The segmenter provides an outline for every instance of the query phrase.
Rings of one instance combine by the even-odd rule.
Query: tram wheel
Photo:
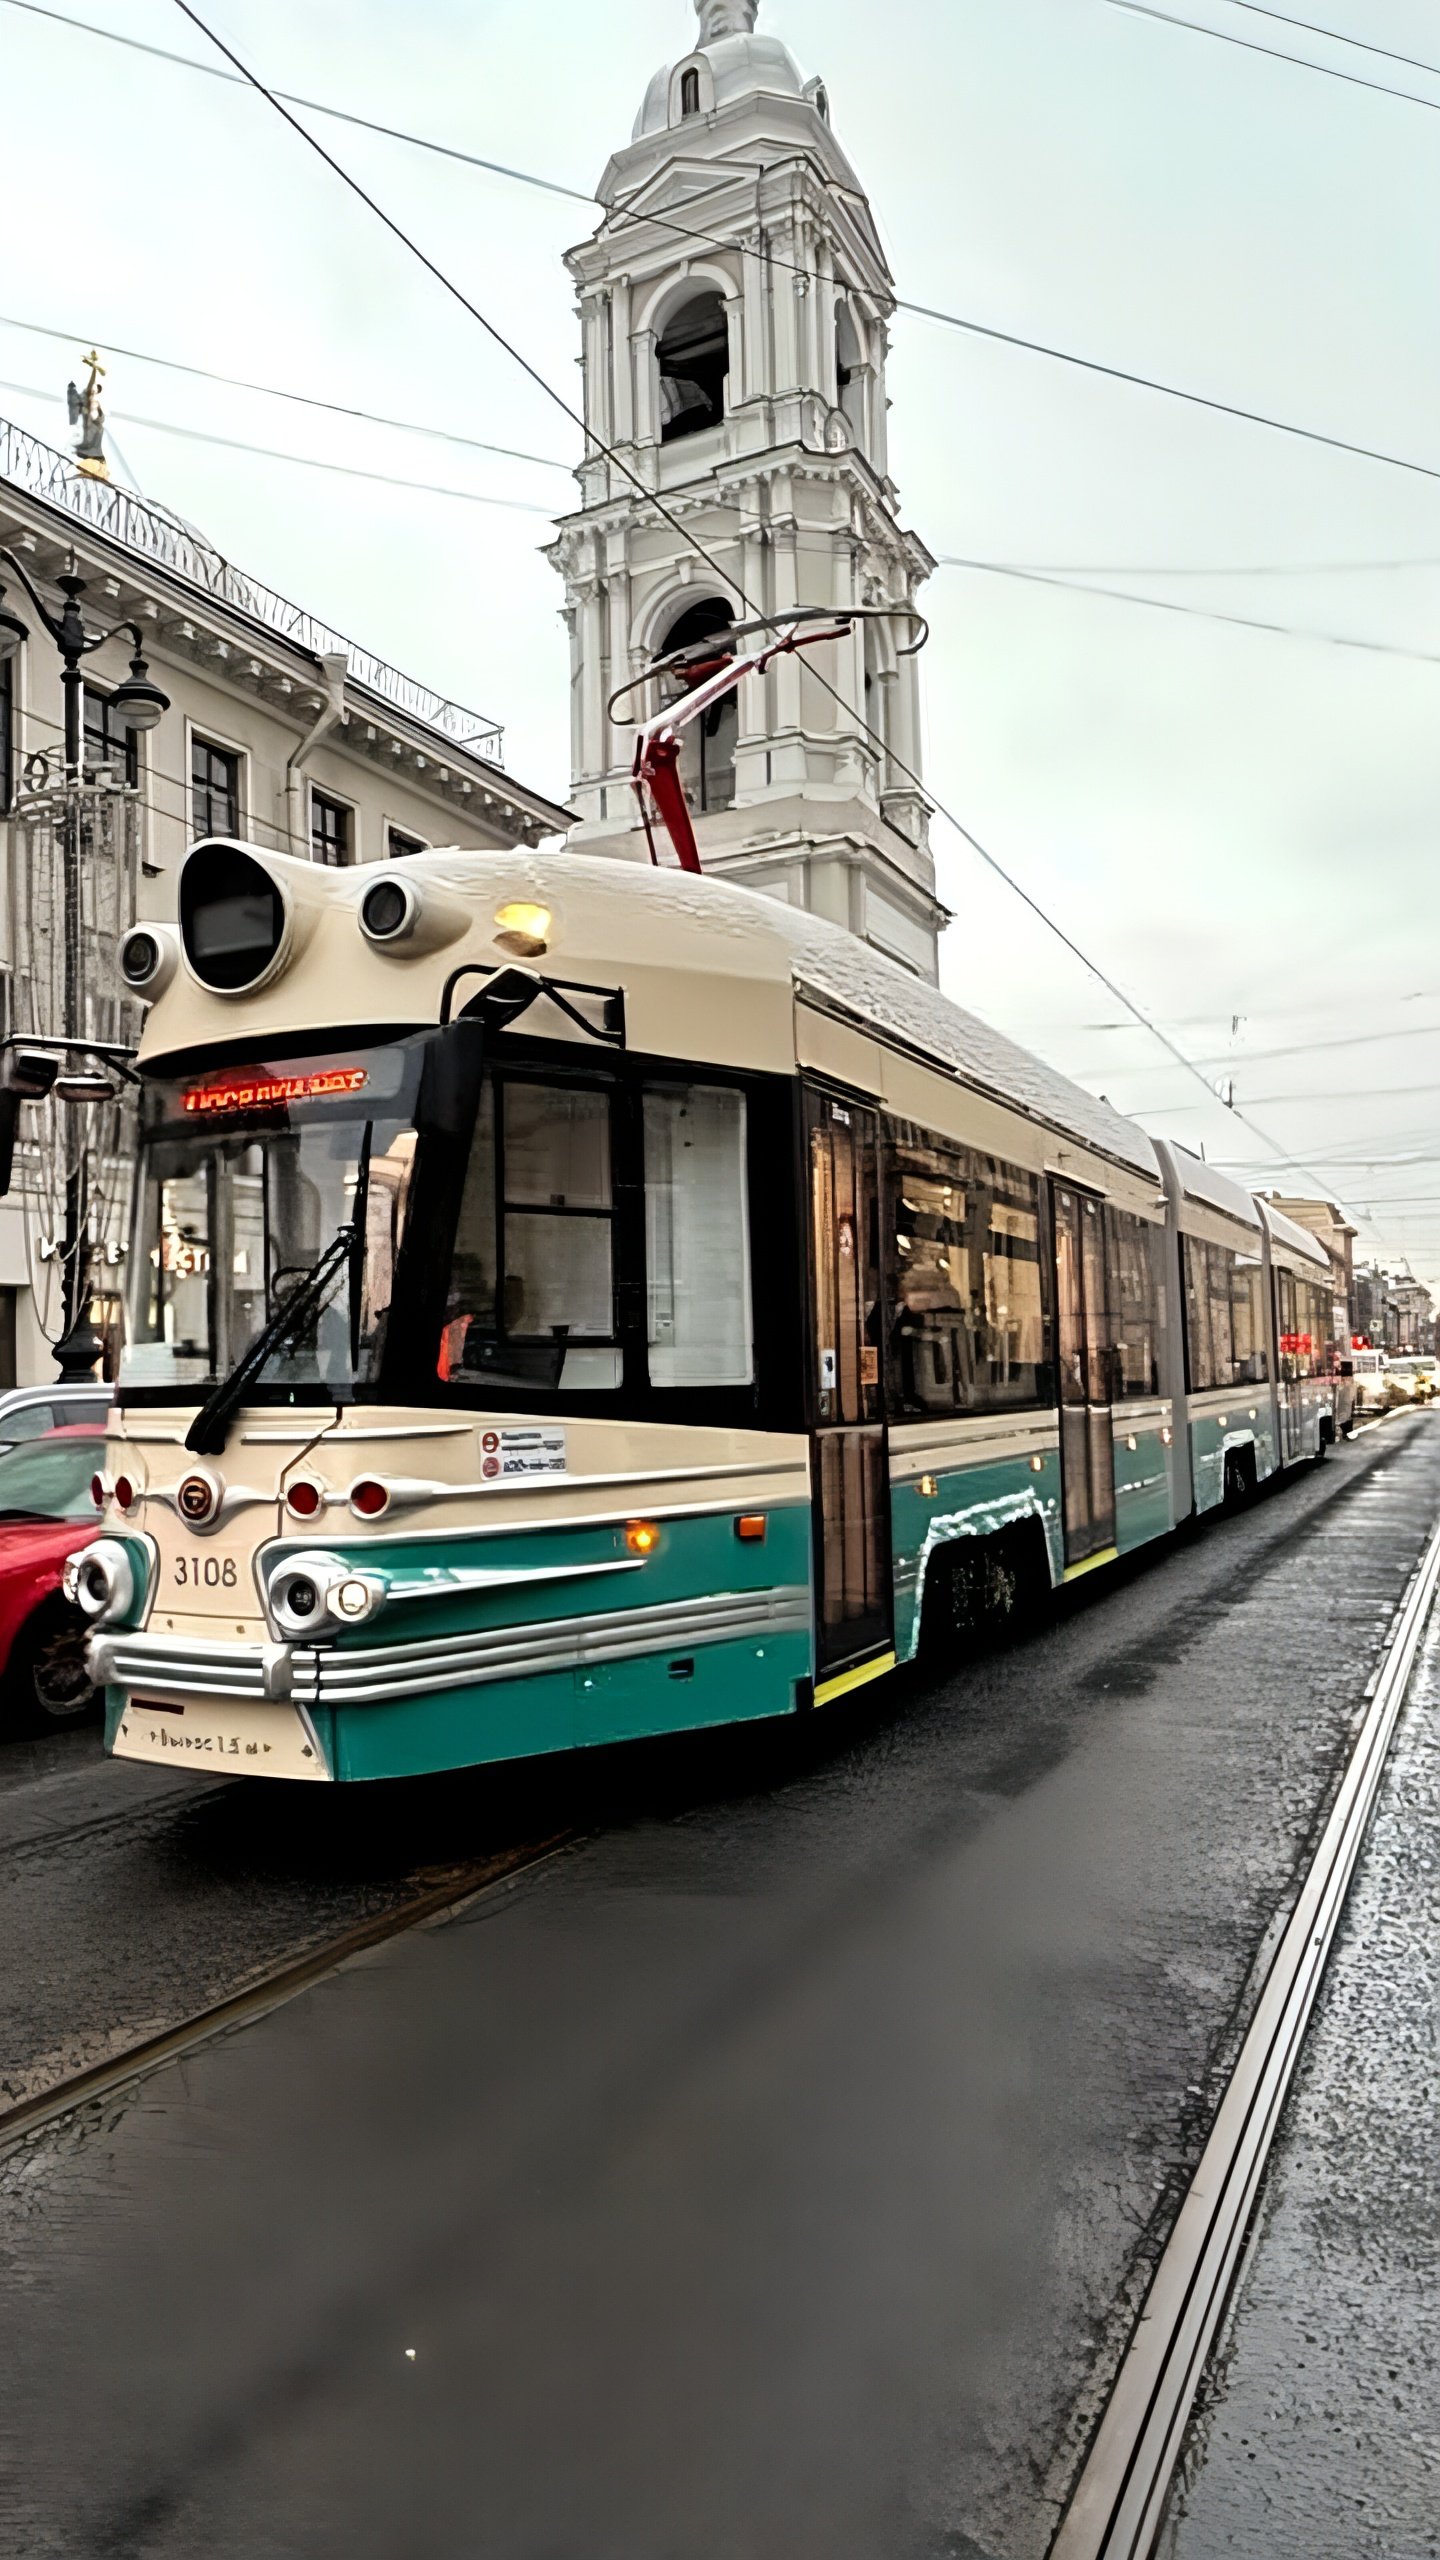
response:
[[[83,1617],[63,1604],[51,1604],[36,1612],[15,1641],[6,1681],[8,1721],[43,1730],[80,1724],[97,1711],[100,1693],[90,1681],[84,1653],[89,1630]]]
[[[1032,1540],[1014,1529],[985,1538],[960,1538],[934,1552],[926,1575],[919,1649],[922,1660],[938,1669],[968,1657],[1023,1613],[1037,1583],[1037,1561]]]

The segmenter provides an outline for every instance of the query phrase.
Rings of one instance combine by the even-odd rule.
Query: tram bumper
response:
[[[301,1649],[287,1642],[237,1642],[201,1637],[106,1631],[91,1636],[87,1653],[91,1677],[107,1694],[107,1740],[114,1755],[152,1762],[218,1766],[242,1773],[324,1781],[334,1775],[305,1697],[297,1694],[296,1655]]]

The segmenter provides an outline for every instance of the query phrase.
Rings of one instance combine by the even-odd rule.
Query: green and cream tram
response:
[[[568,855],[434,853],[344,873],[214,840],[188,855],[175,927],[137,927],[121,950],[122,975],[146,1005],[128,1343],[107,1452],[102,1537],[70,1564],[116,1753],[309,1779],[388,1777],[824,1706],[995,1604],[1093,1571],[1320,1444],[1323,1396],[1284,1371],[1318,1369],[1319,1247],[839,930],[725,882]]]

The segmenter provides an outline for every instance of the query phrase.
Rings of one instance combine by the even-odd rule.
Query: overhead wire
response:
[[[553,511],[542,503],[426,482],[321,457],[308,456],[120,409],[113,414],[123,422],[190,441],[321,472],[507,511],[539,515],[553,521]],[[22,393],[40,400],[49,400],[53,394],[35,386],[0,379],[0,389]]]
[[[1229,6],[1296,29],[1373,56],[1440,77],[1440,65],[1374,43],[1334,28],[1317,24],[1267,5],[1262,5],[1262,0],[1226,0]]]
[[[1295,637],[1319,644],[1428,664],[1440,664],[1440,653],[1415,650],[1401,644],[1320,630],[1188,604],[1175,599],[1143,595],[1061,574],[955,555],[939,555],[936,566],[1009,579],[1071,594],[1100,598],[1178,616],[1275,636]]]
[[[227,374],[172,358],[117,345],[106,339],[102,349],[107,355],[179,373],[188,377],[367,423],[440,440],[493,456],[520,461],[571,475],[574,465],[557,458],[486,441],[426,421],[398,418],[314,395]],[[0,313],[0,325],[74,346],[87,338],[99,349],[103,343],[95,331],[69,332]]]
[[[1148,0],[1109,0],[1109,5],[1125,13],[1182,31],[1192,32],[1272,60],[1282,62],[1355,87],[1433,111],[1440,110],[1440,100],[1427,99],[1339,67],[1318,62],[1205,23],[1178,17],[1169,11],[1148,4]]]
[[[906,296],[892,297],[895,309],[981,340],[1031,354],[1206,411],[1429,480],[1440,481],[1440,466],[1397,454],[1175,384]],[[262,86],[262,92],[283,115],[289,102],[341,122],[593,208],[598,199],[585,191],[335,106]],[[1,4],[131,47],[205,76],[233,79],[216,67],[40,5],[40,0],[0,0]],[[743,241],[643,207],[635,209],[602,205],[608,226],[628,221],[709,247],[743,249]],[[817,269],[767,247],[769,265],[820,283],[834,283]],[[322,147],[293,117],[287,119],[321,151]],[[239,60],[215,37],[215,42],[233,64]],[[1111,0],[1111,6],[1134,7],[1137,0]],[[200,19],[191,19],[203,33],[211,33]]]
[[[604,440],[405,229],[328,150],[204,20],[189,0],[174,0],[180,10],[383,225],[570,421],[579,427],[589,446],[610,462],[683,541],[754,612],[740,581],[723,569],[703,543],[656,491],[648,487],[634,468]],[[1041,905],[972,832],[897,754],[890,750],[891,766],[913,785],[981,859],[1111,995],[1149,1029],[1155,1040],[1193,1075],[1213,1101],[1219,1101],[1207,1077]],[[1233,1113],[1281,1163],[1315,1181],[1315,1173],[1246,1114],[1231,1106]],[[858,716],[838,690],[811,664],[805,670],[849,716]],[[861,713],[861,724],[878,747],[885,744]]]

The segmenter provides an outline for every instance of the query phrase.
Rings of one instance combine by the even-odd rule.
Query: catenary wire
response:
[[[350,190],[571,421],[699,557],[755,611],[739,582],[722,571],[709,551],[675,513],[597,433],[428,254],[371,195],[210,28],[188,0],[174,0],[181,11]],[[890,762],[940,813],[962,839],[1113,997],[1148,1027],[1157,1041],[1189,1070],[1213,1101],[1218,1099],[1208,1078],[1080,946],[934,793],[927,794],[922,779],[893,751]],[[1283,1163],[1317,1181],[1314,1172],[1246,1114],[1231,1104],[1232,1113]],[[857,716],[836,688],[812,666],[807,670],[849,717]],[[861,723],[878,747],[884,743],[861,714]]]
[[[1109,0],[1109,5],[1127,14],[1178,30],[1192,32],[1275,61],[1282,62],[1352,86],[1433,111],[1440,109],[1440,100],[1427,99],[1333,65],[1322,64],[1226,30],[1176,16],[1166,10],[1148,5],[1148,0]]]
[[[421,420],[403,419],[286,388],[237,377],[169,357],[105,342],[104,354],[178,373],[189,377],[362,422],[445,441],[467,449],[533,464],[571,476],[574,466],[560,459],[482,440]],[[71,332],[0,314],[0,325],[76,347],[86,336],[99,349],[103,343],[95,331]]]
[[[1107,587],[1061,574],[952,555],[939,555],[936,566],[1009,579],[1077,595],[1101,598],[1174,615],[1266,634],[1299,638],[1324,645],[1430,664],[1440,664],[1440,653],[1414,650],[1399,644],[1302,627]]]
[[[1096,597],[1246,630],[1426,664],[1440,664],[1440,653],[1417,651],[1398,644],[1236,614],[1090,584],[1071,574],[953,555],[937,555],[937,566],[1040,585],[1078,595]],[[553,518],[553,511],[541,503],[423,481],[321,457],[308,456],[121,409],[106,414],[120,421],[189,441],[328,474],[465,503]],[[0,379],[0,388],[46,402],[53,396],[43,387]]]
[[[202,444],[330,474],[507,511],[539,515],[553,521],[553,511],[541,503],[425,482],[324,458],[306,456],[123,410],[112,413],[122,422]],[[38,387],[0,379],[0,389],[47,401],[54,395]]]
[[[1331,42],[1440,77],[1440,65],[1374,43],[1330,27],[1317,24],[1262,4],[1262,0],[1228,0],[1228,5],[1241,11],[1315,35]]]
[[[1193,407],[1430,480],[1440,480],[1440,466],[1375,448],[1014,332],[912,298],[894,297],[894,308],[978,339],[1055,361],[1099,378],[1142,389]],[[256,84],[282,115],[288,99],[309,110],[514,181],[593,207],[598,200],[587,192],[328,105]],[[231,78],[214,67],[39,5],[39,0],[2,0],[4,4],[153,55],[206,76]],[[661,231],[711,247],[742,249],[742,241],[642,208],[634,212],[622,206],[604,209],[608,223],[650,224]],[[769,265],[823,283],[832,283],[815,269],[766,247]],[[319,150],[324,149],[293,117],[288,119]],[[231,62],[239,62],[217,38],[213,39]],[[1112,6],[1132,5],[1132,0],[1112,0]]]

